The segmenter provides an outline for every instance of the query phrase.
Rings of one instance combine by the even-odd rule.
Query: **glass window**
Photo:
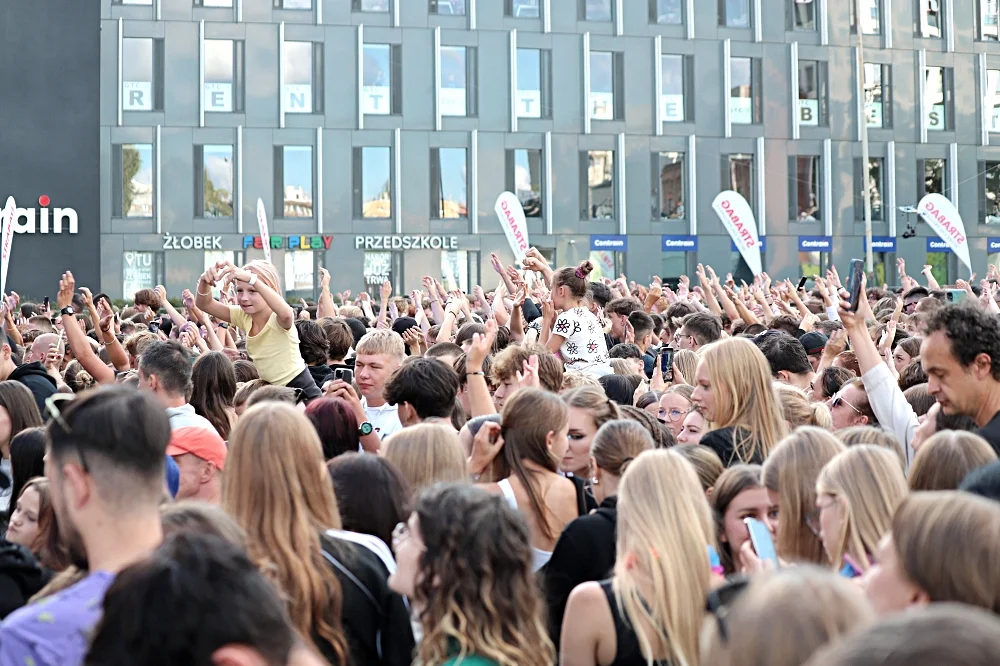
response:
[[[162,80],[162,41],[148,38],[123,38],[122,43],[122,110],[127,111],[162,111],[162,96],[161,92]]]
[[[581,220],[598,219],[612,219],[615,215],[615,190],[614,151],[606,150],[596,150],[581,152],[581,181],[583,188],[582,200],[584,205],[581,215]]]
[[[789,187],[791,208],[790,219],[805,222],[821,220],[820,201],[820,176],[821,162],[819,156],[794,156],[789,158],[790,183]]]
[[[515,149],[507,151],[507,189],[516,194],[522,206],[526,217],[542,217],[542,151],[535,149]]]
[[[353,149],[354,169],[354,218],[363,218],[387,219],[392,217],[392,209],[391,188],[392,184],[391,153],[390,147],[377,146],[375,147],[357,147]]]
[[[856,31],[858,10],[856,3],[860,1],[860,14],[862,30],[863,34],[875,35],[880,34],[881,0],[851,0],[850,11],[850,19],[852,31]]]
[[[286,250],[284,254],[284,279],[285,297],[289,299],[311,299],[314,294],[315,283],[314,272],[316,257],[314,252],[310,250]]]
[[[362,92],[364,103],[364,113],[371,115],[401,114],[401,95],[399,91],[400,82],[400,46],[384,44],[365,44],[363,50],[363,77]]]
[[[274,4],[275,8],[286,9],[305,9],[307,10],[312,8],[312,0],[274,0]]]
[[[664,122],[682,122],[686,120],[685,87],[685,56],[663,54],[661,58],[660,76],[661,76],[662,93],[660,102],[661,106],[661,115]]]
[[[683,19],[682,0],[649,0],[650,22],[663,25],[682,25]]]
[[[457,250],[455,251],[441,251],[441,258],[442,283],[447,291],[458,290],[467,293],[469,288],[469,272],[470,267],[468,251]]]
[[[582,7],[582,14],[583,20],[590,21],[603,21],[607,22],[612,21],[613,16],[612,11],[612,0],[580,0]]]
[[[475,49],[470,47],[450,46],[442,46],[440,55],[441,69],[441,81],[440,102],[442,115],[449,116],[475,116]]]
[[[666,281],[677,281],[683,275],[689,275],[693,272],[688,268],[689,261],[688,260],[689,252],[664,252],[662,255],[660,277]]]
[[[151,289],[159,284],[163,284],[164,262],[163,252],[151,252],[127,251],[123,253],[122,292],[126,297],[130,297],[137,291],[144,289]]]
[[[946,77],[945,68],[939,67],[927,67],[925,74],[925,93],[924,108],[926,128],[930,131],[942,131],[948,128],[949,122],[946,106]]]
[[[735,191],[745,198],[751,208],[755,210],[755,201],[754,190],[755,186],[754,159],[752,154],[732,154],[723,157],[723,185],[724,189]]]
[[[517,18],[539,18],[541,10],[540,5],[541,0],[506,0],[505,7],[505,12],[506,16]]]
[[[949,185],[947,181],[947,160],[942,158],[918,160],[918,173],[923,173],[923,179],[919,182],[918,193],[918,198],[923,198],[926,194],[935,193],[945,196],[949,196]]]
[[[194,3],[196,6],[211,7],[218,7],[231,8],[233,5],[233,0],[195,0]]]
[[[949,279],[949,265],[952,263],[950,257],[955,256],[950,252],[928,252],[926,256],[926,263],[931,266],[931,270],[932,274],[939,284],[944,285],[954,282]]]
[[[364,252],[363,274],[366,290],[373,296],[379,293],[380,286],[386,281],[394,284],[394,257],[392,252]]]
[[[376,12],[387,13],[390,9],[390,0],[353,0],[352,5],[352,10],[360,12]]]
[[[798,76],[799,94],[799,122],[801,126],[825,126],[827,122],[826,102],[827,98],[826,63],[816,61],[800,60]]]
[[[654,216],[663,219],[677,220],[686,218],[684,199],[686,193],[685,186],[685,154],[681,152],[662,152],[653,155],[656,170],[654,176],[654,187],[659,189],[654,204]]]
[[[205,40],[205,112],[224,112],[243,111],[243,42],[228,40]]]
[[[516,53],[517,81],[517,115],[521,118],[547,118],[551,116],[551,109],[550,92],[551,88],[550,65],[550,52],[537,49],[518,48]]]
[[[815,0],[787,0],[789,16],[789,26],[792,30],[809,31],[816,31],[816,4]]]
[[[616,118],[616,110],[615,87],[616,83],[615,62],[615,54],[609,52],[591,51],[590,56],[590,89],[589,93],[590,105],[590,118],[598,120],[612,120]]]
[[[757,91],[754,59],[743,57],[733,57],[730,61],[731,80],[730,101],[730,117],[732,124],[750,124],[759,122],[759,103]]]
[[[864,107],[869,128],[886,128],[891,127],[891,89],[890,66],[870,63],[864,63]]]
[[[134,5],[152,5],[152,0],[113,0],[113,4]],[[129,291],[125,293],[130,293]]]
[[[284,43],[284,79],[282,87],[282,104],[286,113],[313,113],[322,111],[322,43],[289,41]]]
[[[883,157],[869,158],[867,176],[870,190],[871,208],[871,221],[884,221],[883,212],[883,197],[885,182],[885,172],[883,166]],[[862,179],[862,161],[859,157],[855,162],[855,182],[857,186],[854,198],[855,219],[864,220],[864,183]]]
[[[1000,38],[1000,0],[978,0],[980,17],[979,23],[980,39],[987,41],[998,41]]]
[[[938,38],[942,37],[943,31],[943,18],[942,3],[948,0],[917,0],[918,6],[918,14],[920,23],[919,28],[919,34],[924,37],[931,38]]]
[[[276,166],[275,170],[277,190],[276,201],[282,201],[281,218],[313,218],[313,189],[314,185],[313,148],[309,146],[277,146],[276,151]]]
[[[431,217],[440,219],[451,218],[464,218],[468,216],[467,201],[468,167],[467,152],[466,148],[431,148]]]
[[[466,0],[429,0],[429,10],[430,14],[463,16],[466,15]]]
[[[985,97],[985,109],[987,117],[983,120],[987,125],[989,132],[1000,132],[1000,70],[992,69],[987,70]]]
[[[725,27],[740,28],[748,28],[751,26],[750,11],[750,0],[719,0],[718,5],[720,25]]]
[[[154,215],[154,169],[153,148],[152,144],[124,144],[115,148],[116,173],[122,177],[115,180],[115,207],[113,215],[117,217],[129,217],[148,218]]]
[[[990,224],[1000,224],[1000,162],[994,161],[979,162],[980,184],[980,215],[981,223]]]
[[[196,217],[213,218],[233,218],[233,173],[233,145],[205,145],[195,147],[195,166],[201,173],[201,184],[196,189]]]

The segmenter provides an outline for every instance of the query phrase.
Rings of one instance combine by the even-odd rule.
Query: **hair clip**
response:
[[[576,277],[580,279],[585,279],[585,275],[581,269],[577,268],[575,272]]]

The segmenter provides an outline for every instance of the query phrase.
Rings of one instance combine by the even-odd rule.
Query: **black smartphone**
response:
[[[354,374],[352,370],[344,368],[339,368],[334,371],[334,380],[341,380],[351,384],[353,381]]]
[[[47,313],[49,311],[50,307],[50,299],[47,295],[43,299],[43,303],[44,309]]]
[[[864,261],[860,259],[852,259],[850,266],[848,285],[850,312],[856,312],[859,306],[862,295],[862,281],[864,273]]]
[[[661,373],[664,381],[673,381],[673,370],[674,350],[669,347],[665,347],[661,352]]]
[[[151,321],[148,326],[148,330],[153,333],[157,333],[159,330],[160,324],[156,321]]]
[[[806,276],[802,276],[799,280],[796,289],[798,291],[802,291],[804,288],[808,278]]]

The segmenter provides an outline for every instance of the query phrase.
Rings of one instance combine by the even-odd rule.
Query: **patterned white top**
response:
[[[579,307],[565,311],[558,315],[553,326],[552,334],[565,338],[560,348],[560,354],[567,369],[584,371],[592,369],[596,366],[604,367],[609,365],[609,357],[603,329],[597,317],[586,308]]]

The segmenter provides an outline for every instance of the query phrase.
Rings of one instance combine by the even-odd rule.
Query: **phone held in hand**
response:
[[[338,368],[334,370],[334,380],[341,380],[349,384],[351,384],[353,381],[354,374],[352,370],[347,368]]]
[[[860,259],[852,259],[850,267],[848,286],[850,311],[855,313],[858,309],[862,295],[862,281],[864,273],[864,261]]]
[[[806,276],[802,276],[799,280],[796,289],[798,291],[802,291],[804,288],[808,278]]]
[[[673,370],[674,350],[669,347],[665,347],[661,353],[661,373],[664,381],[673,381]]]
[[[758,557],[763,561],[771,561],[776,569],[779,565],[778,558],[770,531],[765,524],[758,520],[753,518],[745,518],[744,522],[747,526],[751,542]]]

